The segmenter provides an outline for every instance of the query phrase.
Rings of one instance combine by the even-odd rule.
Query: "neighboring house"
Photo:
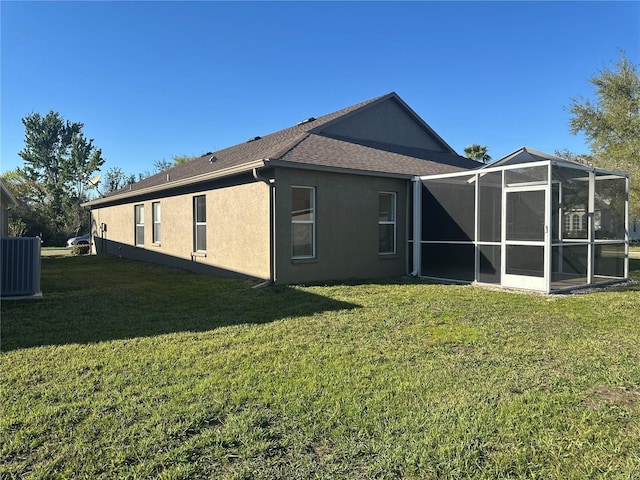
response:
[[[121,190],[83,204],[91,209],[94,251],[230,276],[248,276],[278,283],[299,283],[352,278],[398,277],[411,270],[411,253],[408,248],[412,187],[412,177],[463,171],[482,165],[460,156],[394,92],[318,118],[310,117],[294,126],[268,135],[251,137],[247,142],[208,154],[145,179]]]
[[[629,239],[636,242],[640,241],[640,220],[630,221],[629,234]]]
[[[17,206],[17,201],[2,181],[0,179],[0,295],[3,299],[16,298],[41,298],[40,285],[40,239],[36,237],[9,237],[8,218],[10,209]]]
[[[0,237],[4,237],[8,236],[9,229],[8,226],[9,210],[17,206],[17,201],[13,195],[8,189],[2,180],[0,178]]]

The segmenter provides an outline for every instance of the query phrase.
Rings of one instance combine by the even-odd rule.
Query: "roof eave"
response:
[[[2,194],[9,205],[9,208],[18,206],[18,201],[12,193],[4,183],[4,182],[0,181],[0,189],[2,193]]]
[[[166,183],[136,190],[126,190],[121,193],[115,194],[107,197],[103,197],[81,204],[82,207],[92,207],[125,199],[173,189],[188,185],[192,185],[235,175],[253,170],[253,169],[262,167],[266,164],[263,159],[254,161],[208,173]]]

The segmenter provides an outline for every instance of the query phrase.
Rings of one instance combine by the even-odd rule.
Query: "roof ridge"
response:
[[[275,159],[282,157],[292,150],[299,144],[312,134],[308,132],[304,132],[296,137],[291,142],[281,149],[272,155],[271,157]]]

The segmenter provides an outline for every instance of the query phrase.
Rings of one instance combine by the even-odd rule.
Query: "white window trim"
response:
[[[153,222],[152,229],[152,242],[158,246],[161,242],[161,230],[159,236],[160,238],[156,238],[156,234],[157,232],[156,227],[158,224],[161,228],[161,218],[162,214],[161,209],[161,202],[152,202],[152,224]],[[159,213],[158,218],[156,218],[156,211],[154,207],[156,205],[158,205],[158,209]]]
[[[205,245],[206,243],[206,224],[207,226],[206,217],[206,195],[197,195],[193,197],[193,223],[194,227],[193,232],[193,239],[194,245],[193,243],[194,252],[206,253],[206,248],[203,250],[197,248],[198,242],[198,238],[197,234],[198,230],[198,226],[205,226]],[[205,199],[205,222],[198,222],[197,219],[198,215],[197,214],[197,198],[202,197]]]
[[[144,239],[145,235],[144,230],[144,204],[135,204],[134,207],[134,245],[138,247],[144,247]],[[138,227],[142,227],[142,243],[138,243]],[[137,214],[139,208],[140,210],[141,223],[138,223],[138,216]]]
[[[310,220],[297,220],[291,219],[291,225],[300,224],[308,224],[312,225],[312,251],[311,255],[297,256],[293,256],[293,234],[292,237],[292,241],[291,245],[292,251],[292,260],[312,259],[316,258],[316,187],[312,186],[291,185],[291,190],[293,193],[293,189],[302,189],[311,190],[311,203],[310,207],[312,219]]]
[[[378,194],[378,206],[379,204],[379,199],[381,195],[391,195],[393,200],[393,221],[383,220],[378,220],[379,227],[382,225],[393,225],[393,251],[387,252],[381,252],[379,246],[378,251],[378,255],[395,255],[397,252],[397,192],[381,191]]]

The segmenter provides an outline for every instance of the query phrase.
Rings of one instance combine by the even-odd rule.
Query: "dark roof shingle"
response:
[[[451,172],[478,167],[478,163],[458,155],[376,142],[330,137],[318,132],[326,125],[370,105],[393,97],[401,101],[394,92],[368,100],[313,120],[311,118],[294,126],[239,144],[207,154],[144,179],[124,189],[107,194],[107,198],[116,197],[122,193],[163,187],[170,188],[171,183],[210,174],[261,160],[279,160],[312,166],[339,168],[392,174],[423,175]],[[216,161],[209,161],[213,155]]]

